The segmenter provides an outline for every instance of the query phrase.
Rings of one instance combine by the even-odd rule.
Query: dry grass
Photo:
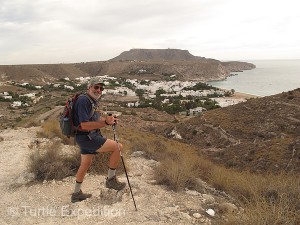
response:
[[[39,137],[45,138],[52,139],[56,137],[60,138],[64,144],[66,144],[70,145],[74,144],[74,138],[69,138],[63,135],[61,131],[59,126],[59,122],[55,120],[48,120],[44,122],[41,127],[42,127],[42,131],[38,132],[37,135]]]
[[[196,178],[201,178],[216,188],[224,191],[236,199],[238,204],[244,208],[244,212],[237,214],[227,215],[227,222],[221,221],[225,224],[284,224],[300,224],[300,182],[299,175],[291,174],[279,174],[275,175],[269,174],[259,175],[248,172],[240,172],[217,165],[206,159],[198,155],[196,150],[191,146],[171,140],[149,133],[144,133],[122,127],[118,127],[118,131],[120,142],[123,143],[125,152],[142,151],[147,158],[156,160],[161,163],[155,170],[155,177],[159,184],[167,185],[173,190],[179,191],[185,188],[193,188],[197,190]],[[46,155],[36,155],[31,157],[34,159],[33,166],[41,180],[43,179],[55,179],[68,175],[73,175],[79,165],[79,150],[71,157],[61,158],[57,151],[59,147],[55,145],[48,149]],[[108,155],[103,154],[99,154],[93,163],[91,171],[99,173],[106,172],[107,168]],[[45,123],[43,127],[47,130],[43,133],[49,137],[53,137],[57,135],[57,131],[51,131],[53,125]],[[108,137],[112,137],[111,129],[107,128],[102,130]],[[61,175],[63,170],[65,175]]]
[[[146,157],[160,161],[160,165],[156,168],[155,175],[156,180],[161,184],[168,185],[170,189],[178,191],[182,190],[187,187],[197,189],[197,185],[195,182],[195,178],[199,177],[218,189],[222,190],[231,195],[244,210],[242,214],[227,215],[228,220],[220,222],[226,224],[249,224],[253,225],[262,224],[286,224],[293,225],[300,224],[300,175],[283,173],[278,175],[268,174],[259,175],[244,171],[243,172],[230,169],[215,164],[201,156],[196,154],[196,150],[191,146],[157,136],[152,134],[138,133],[133,130],[126,129],[121,131],[121,135],[128,138],[123,141],[128,151],[143,151]]]
[[[277,175],[269,174],[260,175],[247,172],[240,172],[228,169],[212,164],[210,168],[206,167],[202,168],[202,164],[199,164],[203,171],[201,177],[218,189],[223,190],[239,201],[245,210],[241,216],[231,216],[227,224],[300,224],[300,180],[298,175],[292,174],[286,174],[282,173]],[[209,175],[202,176],[207,171]]]
[[[187,187],[192,188],[196,186],[196,182],[195,181],[197,177],[198,159],[196,152],[190,149],[190,146],[167,139],[163,137],[158,137],[150,133],[137,133],[136,131],[128,129],[124,130],[120,129],[120,134],[123,136],[128,137],[128,140],[124,140],[125,148],[128,152],[142,151],[145,157],[149,159],[153,159],[160,162],[160,166],[155,169],[155,177],[158,183],[161,184],[168,185],[170,189],[177,190],[182,190]]]
[[[176,191],[181,190],[185,188],[195,189],[197,182],[196,184],[197,173],[194,171],[197,171],[197,166],[198,162],[196,158],[191,155],[187,154],[188,155],[183,155],[174,159],[168,158],[163,159],[157,169],[156,168],[155,178],[159,184],[168,185],[171,189]]]
[[[54,179],[56,180],[60,180],[68,176],[74,176],[76,173],[80,165],[80,153],[78,149],[71,149],[67,153],[62,151],[62,146],[60,142],[55,142],[46,147],[34,149],[29,159],[29,170],[34,173],[37,181],[50,180]],[[92,164],[88,172],[99,174],[103,174],[107,172],[109,155],[108,153],[102,153],[94,156]]]
[[[55,142],[50,145],[44,149],[37,149],[30,155],[29,162],[29,171],[35,174],[35,179],[39,181],[48,180],[53,180],[51,179],[59,180],[64,178],[75,174],[80,162],[76,156],[76,152],[67,156],[62,154],[61,150],[61,146],[59,142]]]

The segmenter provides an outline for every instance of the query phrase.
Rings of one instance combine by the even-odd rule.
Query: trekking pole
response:
[[[117,135],[116,130],[116,124],[113,124],[112,127],[114,135],[114,139],[117,143],[119,152],[120,152],[121,160],[123,165],[127,180],[128,184],[131,194],[134,205],[134,206],[137,212],[137,209],[135,201],[132,190],[129,180],[126,168],[123,157],[122,153],[120,149],[120,145],[119,144]]]

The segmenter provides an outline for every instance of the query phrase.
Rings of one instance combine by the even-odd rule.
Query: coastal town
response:
[[[204,83],[193,81],[182,81],[176,80],[176,75],[170,75],[170,80],[165,81],[142,80],[118,78],[107,75],[97,76],[104,80],[106,88],[103,92],[104,101],[106,97],[114,98],[120,106],[130,108],[140,107],[141,108],[152,107],[170,114],[174,114],[178,113],[182,115],[196,115],[204,111],[215,108],[224,107],[242,102],[246,100],[246,98],[235,96],[235,90],[223,90]],[[9,85],[22,87],[31,90],[31,93],[19,94],[11,92],[4,92],[0,93],[0,101],[5,101],[10,102],[10,107],[15,109],[20,107],[24,108],[32,106],[44,98],[46,90],[63,91],[70,93],[84,91],[86,88],[86,84],[90,77],[80,77],[73,80],[67,78],[61,79],[56,82],[48,83],[43,86],[39,85],[33,85],[29,83],[20,83],[9,81],[4,85]],[[121,99],[127,99],[123,101],[118,101]]]

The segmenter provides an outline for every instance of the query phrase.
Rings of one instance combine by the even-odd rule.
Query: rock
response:
[[[214,217],[215,215],[215,211],[213,209],[210,209],[206,210],[206,213],[211,216]]]
[[[25,171],[19,175],[15,180],[14,178],[14,185],[15,185],[19,186],[24,185],[34,180],[35,179],[35,175],[32,173],[30,173],[26,171]]]
[[[195,196],[200,195],[200,193],[196,191],[192,190],[188,190],[187,188],[186,192],[187,194]]]
[[[223,203],[219,204],[219,207],[222,212],[229,213],[233,213],[238,211],[238,210],[237,206],[231,203]]]
[[[115,203],[120,202],[122,201],[122,197],[124,193],[124,190],[118,191],[111,189],[105,188],[101,188],[99,197],[102,203],[110,205]]]
[[[136,151],[132,153],[131,156],[134,157],[140,157],[144,155],[144,152],[142,151]]]
[[[192,219],[191,215],[190,217],[188,213],[180,212],[180,218],[183,219],[191,220]]]
[[[202,214],[197,213],[193,213],[193,217],[198,219],[199,218],[203,217],[200,215]]]
[[[211,195],[207,194],[203,194],[202,196],[204,200],[205,203],[214,203],[215,201],[214,197]]]
[[[201,218],[200,221],[202,223],[206,222],[206,219],[205,218]]]

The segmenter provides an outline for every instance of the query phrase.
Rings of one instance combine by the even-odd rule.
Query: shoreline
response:
[[[235,92],[231,97],[228,98],[242,99],[241,98],[245,99],[254,98],[260,98],[264,96],[260,96],[246,93],[239,92]]]
[[[218,103],[221,108],[225,107],[247,101],[249,99],[256,98],[260,98],[263,96],[257,96],[252,94],[237,92],[235,92],[232,96],[228,96],[227,98],[226,96],[215,98],[211,98],[213,99]]]

